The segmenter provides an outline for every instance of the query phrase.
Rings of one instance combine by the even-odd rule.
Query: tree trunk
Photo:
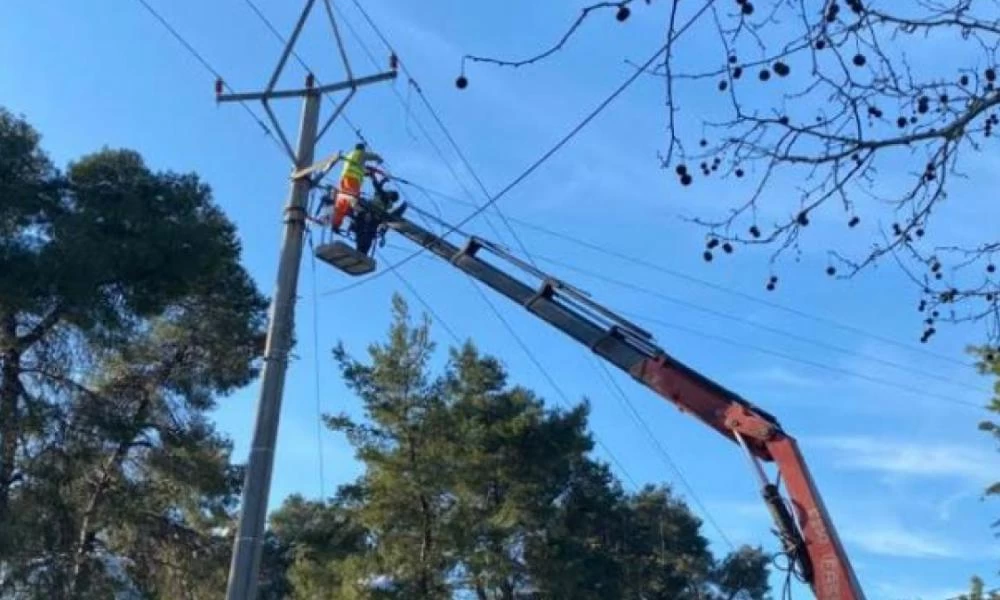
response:
[[[73,567],[69,587],[71,597],[75,597],[81,582],[86,580],[87,574],[85,567],[85,561],[87,556],[92,550],[93,541],[97,532],[92,530],[92,522],[103,499],[112,482],[111,472],[118,468],[128,455],[129,450],[135,446],[135,439],[141,429],[141,425],[132,434],[129,440],[120,442],[113,453],[104,463],[84,511],[78,531],[76,546],[73,553]],[[149,398],[144,396],[140,402],[132,419],[134,424],[141,424],[148,415],[150,402]],[[173,366],[167,366],[166,373],[170,372]]]
[[[501,596],[503,600],[514,600],[514,585],[510,582],[505,580],[501,582],[500,586]]]
[[[477,596],[477,600],[489,600],[484,586],[481,580],[477,579],[475,585],[475,591]]]
[[[131,444],[122,441],[111,456],[105,461],[98,480],[88,501],[79,527],[76,546],[73,553],[73,565],[71,578],[69,584],[69,597],[75,597],[81,581],[86,579],[84,565],[86,557],[90,552],[96,532],[91,530],[92,522],[102,499],[111,482],[110,471],[118,466],[125,457]]]
[[[431,574],[430,576],[431,567],[428,563],[432,549],[433,542],[431,525],[432,521],[429,503],[424,495],[420,493],[420,499],[422,518],[422,535],[420,556],[421,568],[421,572],[419,586],[421,594],[421,598],[429,598]]]
[[[19,410],[18,403],[21,389],[20,374],[20,350],[17,343],[16,321],[13,312],[0,316],[0,526],[6,523],[9,505],[10,489],[14,481],[15,462],[19,429]]]

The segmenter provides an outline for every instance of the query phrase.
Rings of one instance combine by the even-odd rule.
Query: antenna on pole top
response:
[[[255,426],[243,491],[239,524],[235,537],[227,590],[227,600],[255,600],[262,545],[285,376],[294,325],[294,310],[305,223],[307,198],[312,184],[309,177],[293,177],[290,193],[284,211],[284,231],[276,284],[269,319]],[[306,168],[313,162],[317,142],[342,112],[359,87],[396,78],[396,69],[355,79],[349,63],[329,0],[323,0],[347,76],[346,80],[331,84],[320,84],[312,73],[307,73],[304,89],[274,90],[279,78],[316,0],[307,1],[264,92],[223,94],[224,84],[220,77],[215,84],[216,102],[260,101],[284,149],[291,161],[293,173]],[[270,105],[272,99],[302,98],[303,103],[297,146],[294,150]],[[319,128],[320,100],[326,93],[347,91],[323,126]]]

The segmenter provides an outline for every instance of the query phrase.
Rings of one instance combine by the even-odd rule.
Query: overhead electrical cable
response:
[[[234,91],[221,75],[193,45],[179,33],[179,31],[145,0],[137,0],[215,79],[217,81],[221,80],[226,90],[233,93]],[[238,102],[245,110],[250,117],[264,132],[267,137],[281,149],[281,145],[268,126],[250,107],[245,100]]]
[[[709,333],[677,323],[652,317],[632,311],[621,310],[620,313],[639,322],[649,323],[689,334],[697,338],[711,340],[730,346],[753,351],[792,362],[875,383],[914,395],[980,409],[985,409],[982,405],[908,386],[895,382],[871,376],[849,369],[813,361],[758,345],[744,342],[732,338]],[[387,246],[401,252],[406,252],[405,248],[398,246]],[[427,260],[431,262],[438,262],[428,255]]]
[[[889,345],[961,366],[970,366],[966,362],[877,334],[861,327],[791,307],[675,270],[639,257],[632,256],[586,240],[511,216],[510,221],[523,227],[623,261],[710,289],[738,297],[753,303],[784,312]],[[429,195],[467,206],[475,206],[469,201],[425,187],[408,179],[400,179],[403,183]]]
[[[465,217],[453,228],[438,237],[445,238],[458,228],[463,226],[504,197],[532,174],[577,135],[607,107],[644,74],[645,70],[667,51],[671,41],[662,46],[647,59],[644,64],[631,75],[582,120],[576,125],[554,145],[533,162],[488,201]],[[394,264],[397,269],[425,251],[425,248],[421,248]],[[382,276],[387,270],[382,270],[347,287],[357,287]],[[678,31],[678,35],[688,28],[707,8],[712,3],[709,2]],[[323,294],[328,295],[329,291]]]
[[[466,195],[471,198],[472,194],[450,161],[424,125],[422,121],[409,112],[409,103],[402,97],[397,89],[393,87],[394,96],[418,128],[421,134],[437,156],[440,162],[449,172],[451,176]],[[388,50],[396,57],[400,68],[408,79],[408,89],[416,89],[423,99],[423,92],[419,84],[413,77],[406,64],[393,47],[386,42],[381,30],[377,28],[364,9],[359,7],[365,17],[385,44]],[[338,5],[334,4],[334,9],[340,17],[372,63],[378,65],[377,60],[363,37],[354,27]],[[452,146],[475,178],[479,180],[478,176],[464,158],[464,155],[452,139]],[[488,215],[484,215],[484,220],[501,242],[503,237],[494,225]],[[506,219],[498,206],[493,207],[502,220]],[[443,128],[443,123],[439,122],[439,126]]]
[[[482,179],[472,165],[438,112],[427,97],[419,83],[408,68],[406,62],[400,58],[399,62],[400,68],[408,78],[425,108],[431,116],[448,141],[450,145],[478,186],[487,202],[491,196]],[[398,57],[399,54],[377,24],[364,7],[358,0],[352,0],[353,3],[388,50]],[[494,203],[493,208],[514,238],[523,253],[530,259],[530,254],[512,227],[506,216],[499,206]]]
[[[607,283],[648,295],[670,303],[719,318],[735,322],[780,336],[843,354],[859,358],[911,374],[946,383],[984,394],[990,394],[988,390],[948,377],[929,372],[925,370],[907,366],[900,363],[869,354],[845,348],[826,342],[760,323],[739,315],[709,307],[669,295],[653,289],[609,276],[589,269],[585,269],[553,258],[539,257],[543,261]]]

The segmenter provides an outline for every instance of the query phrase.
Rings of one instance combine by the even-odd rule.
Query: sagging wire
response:
[[[145,0],[136,0],[196,59],[214,77],[217,85],[221,84],[230,94],[235,92],[221,75],[193,45],[185,38],[179,32],[174,26]],[[238,102],[247,113],[262,130],[264,134],[284,152],[281,144],[268,126],[253,110],[245,101]]]
[[[358,9],[392,55],[400,69],[406,75],[408,82],[407,98],[405,101],[395,86],[392,87],[393,94],[415,124],[426,141],[455,181],[466,195],[471,198],[472,193],[422,122],[409,109],[409,100],[411,92],[415,90],[433,116],[438,122],[440,127],[445,127],[425,97],[418,83],[402,60],[398,59],[398,54],[361,4],[356,4]],[[378,64],[377,60],[364,39],[347,18],[338,6],[334,3],[333,8],[373,64]],[[449,132],[443,129],[450,140],[457,153],[475,179],[479,180],[478,176],[465,159],[464,155],[455,143]],[[487,225],[499,239],[503,238],[488,214],[482,217]],[[497,214],[504,218],[498,207],[494,207]]]
[[[914,352],[946,362],[962,366],[968,366],[966,362],[873,333],[866,329],[791,307],[738,290],[680,272],[650,261],[613,250],[599,244],[512,217],[511,221],[520,226],[573,244],[680,280],[734,296],[753,303],[800,317],[866,338]],[[460,205],[475,207],[474,203],[418,184],[407,180],[407,184],[423,192]]]
[[[306,225],[305,230],[311,258],[311,276],[313,345],[314,379],[317,437],[317,446],[320,493],[320,501],[325,502],[326,496],[324,446],[323,445],[323,428],[321,390],[319,330],[318,278],[312,229]],[[316,202],[314,193],[310,193],[307,205],[307,214],[312,214]]]
[[[462,227],[494,205],[527,179],[572,140],[642,76],[646,69],[667,52],[674,40],[688,30],[713,2],[709,0],[704,6],[681,27],[672,39],[660,47],[646,59],[645,63],[620,84],[580,121],[573,127],[552,146],[533,161],[496,194],[490,197],[488,201],[462,219],[456,227]],[[382,270],[338,291],[342,291],[360,286],[379,278],[386,273]],[[421,247],[395,264],[395,269],[400,267],[424,252],[427,248]],[[450,229],[437,238],[442,239],[454,231]]]

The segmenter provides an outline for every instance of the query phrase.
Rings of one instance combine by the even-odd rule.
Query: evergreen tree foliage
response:
[[[711,555],[698,518],[666,487],[649,486],[634,493],[625,492],[608,467],[589,456],[594,444],[588,429],[589,404],[585,402],[566,410],[552,409],[528,389],[510,383],[503,365],[468,342],[449,351],[447,363],[436,374],[432,368],[435,349],[427,319],[414,323],[404,302],[397,296],[393,302],[393,320],[386,341],[369,346],[367,361],[354,358],[340,345],[333,353],[347,383],[362,402],[364,419],[328,415],[326,424],[347,436],[364,468],[363,474],[328,503],[308,503],[293,497],[271,517],[275,534],[296,556],[289,575],[295,598],[381,599],[470,597],[479,600],[625,598],[715,600],[766,598],[768,558],[758,550],[744,547],[720,562]]]
[[[210,189],[194,175],[151,171],[136,151],[105,149],[78,159],[63,173],[57,170],[40,147],[40,136],[22,119],[0,109],[0,532],[0,597],[35,598],[216,598],[224,588],[230,543],[229,528],[242,476],[230,461],[230,443],[216,432],[206,415],[219,397],[247,384],[254,375],[266,303],[239,262],[240,247],[233,227],[212,200]]]

